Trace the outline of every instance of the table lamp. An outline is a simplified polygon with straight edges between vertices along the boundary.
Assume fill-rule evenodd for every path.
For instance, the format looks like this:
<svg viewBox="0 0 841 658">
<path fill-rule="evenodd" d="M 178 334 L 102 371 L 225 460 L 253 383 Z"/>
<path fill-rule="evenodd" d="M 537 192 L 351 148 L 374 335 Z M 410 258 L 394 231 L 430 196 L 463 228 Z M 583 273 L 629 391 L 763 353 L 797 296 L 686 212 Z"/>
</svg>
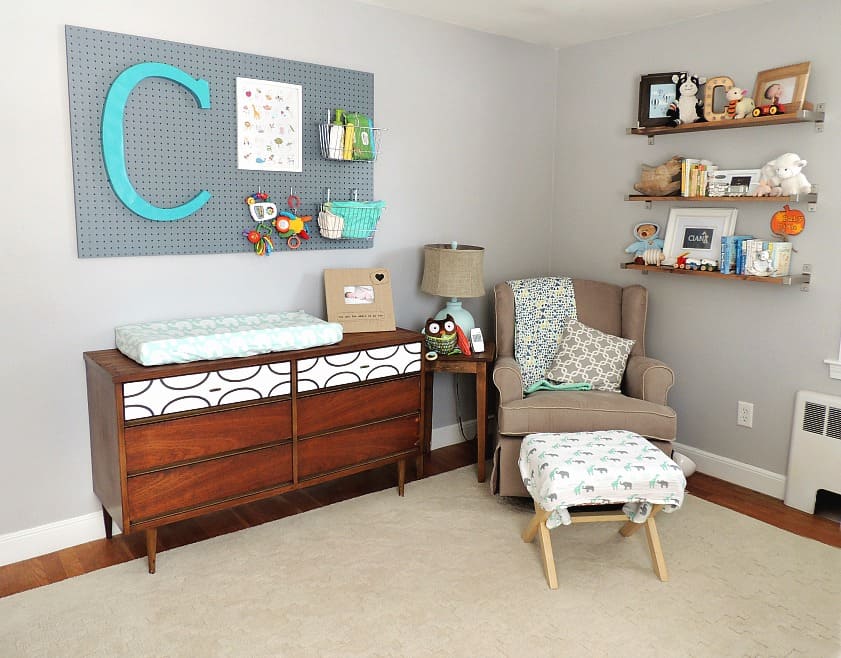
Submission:
<svg viewBox="0 0 841 658">
<path fill-rule="evenodd" d="M 483 258 L 484 248 L 470 245 L 459 245 L 456 241 L 449 244 L 429 244 L 424 246 L 424 267 L 421 290 L 429 294 L 451 298 L 443 309 L 436 314 L 435 319 L 444 319 L 447 314 L 451 315 L 462 330 L 467 334 L 475 327 L 475 322 L 470 312 L 464 309 L 459 298 L 479 297 L 485 294 L 483 283 Z"/>
</svg>

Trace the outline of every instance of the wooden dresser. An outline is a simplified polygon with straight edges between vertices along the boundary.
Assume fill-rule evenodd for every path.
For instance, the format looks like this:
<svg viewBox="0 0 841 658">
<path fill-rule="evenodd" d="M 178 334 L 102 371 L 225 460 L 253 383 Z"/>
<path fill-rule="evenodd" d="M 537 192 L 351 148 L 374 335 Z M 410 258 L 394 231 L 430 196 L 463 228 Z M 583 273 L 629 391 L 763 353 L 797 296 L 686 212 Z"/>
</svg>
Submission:
<svg viewBox="0 0 841 658">
<path fill-rule="evenodd" d="M 94 490 L 102 505 L 107 538 L 115 521 L 124 533 L 145 529 L 150 574 L 155 572 L 157 526 L 294 490 L 390 463 L 398 463 L 398 493 L 403 494 L 406 458 L 415 457 L 419 473 L 423 473 L 423 401 L 422 334 L 400 329 L 395 331 L 349 334 L 339 344 L 303 350 L 164 366 L 141 366 L 116 350 L 85 352 Z"/>
</svg>

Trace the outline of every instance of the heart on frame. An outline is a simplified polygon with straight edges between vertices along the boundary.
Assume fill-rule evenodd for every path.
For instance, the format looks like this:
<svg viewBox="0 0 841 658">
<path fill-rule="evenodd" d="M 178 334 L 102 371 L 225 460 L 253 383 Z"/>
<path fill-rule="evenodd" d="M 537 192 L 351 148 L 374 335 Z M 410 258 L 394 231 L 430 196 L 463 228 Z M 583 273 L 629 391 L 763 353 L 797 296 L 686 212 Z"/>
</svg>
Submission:
<svg viewBox="0 0 841 658">
<path fill-rule="evenodd" d="M 376 273 L 374 276 L 376 280 L 381 282 L 384 280 L 385 276 L 385 274 L 381 273 Z"/>
</svg>

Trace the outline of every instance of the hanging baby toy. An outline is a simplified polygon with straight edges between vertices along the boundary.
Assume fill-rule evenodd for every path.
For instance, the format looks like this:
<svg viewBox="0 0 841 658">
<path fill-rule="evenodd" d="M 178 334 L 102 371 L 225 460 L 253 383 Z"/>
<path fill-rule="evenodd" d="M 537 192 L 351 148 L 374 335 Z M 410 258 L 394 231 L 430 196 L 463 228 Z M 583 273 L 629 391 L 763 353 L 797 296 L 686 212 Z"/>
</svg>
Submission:
<svg viewBox="0 0 841 658">
<path fill-rule="evenodd" d="M 269 255 L 275 248 L 271 235 L 272 226 L 277 214 L 277 208 L 275 204 L 269 201 L 269 195 L 260 191 L 249 196 L 245 200 L 252 218 L 257 223 L 255 228 L 242 231 L 242 235 L 253 245 L 255 253 L 259 256 Z"/>
<path fill-rule="evenodd" d="M 299 197 L 293 194 L 293 192 L 290 188 L 290 193 L 287 199 L 287 204 L 291 212 L 284 211 L 279 213 L 273 223 L 280 236 L 287 239 L 287 244 L 290 249 L 297 249 L 301 244 L 301 240 L 307 240 L 311 239 L 305 229 L 304 224 L 312 219 L 311 215 L 299 217 L 294 213 L 301 207 L 301 201 Z"/>
</svg>

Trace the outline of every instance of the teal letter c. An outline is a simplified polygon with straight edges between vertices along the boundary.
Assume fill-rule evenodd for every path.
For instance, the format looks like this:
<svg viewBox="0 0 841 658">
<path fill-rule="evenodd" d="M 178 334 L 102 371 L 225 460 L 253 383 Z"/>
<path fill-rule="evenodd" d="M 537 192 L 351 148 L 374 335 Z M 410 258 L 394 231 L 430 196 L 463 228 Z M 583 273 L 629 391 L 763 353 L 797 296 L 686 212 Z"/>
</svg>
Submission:
<svg viewBox="0 0 841 658">
<path fill-rule="evenodd" d="M 162 208 L 151 204 L 138 194 L 129 179 L 125 159 L 124 129 L 123 125 L 126 103 L 131 92 L 144 78 L 155 77 L 167 79 L 182 85 L 192 93 L 201 109 L 210 108 L 210 95 L 208 81 L 196 80 L 177 67 L 161 63 L 147 62 L 131 66 L 120 74 L 113 82 L 106 96 L 102 119 L 102 147 L 105 170 L 115 194 L 128 209 L 144 218 L 157 221 L 170 221 L 182 219 L 198 211 L 212 197 L 208 191 L 202 190 L 192 199 L 186 203 L 172 208 Z"/>
</svg>

